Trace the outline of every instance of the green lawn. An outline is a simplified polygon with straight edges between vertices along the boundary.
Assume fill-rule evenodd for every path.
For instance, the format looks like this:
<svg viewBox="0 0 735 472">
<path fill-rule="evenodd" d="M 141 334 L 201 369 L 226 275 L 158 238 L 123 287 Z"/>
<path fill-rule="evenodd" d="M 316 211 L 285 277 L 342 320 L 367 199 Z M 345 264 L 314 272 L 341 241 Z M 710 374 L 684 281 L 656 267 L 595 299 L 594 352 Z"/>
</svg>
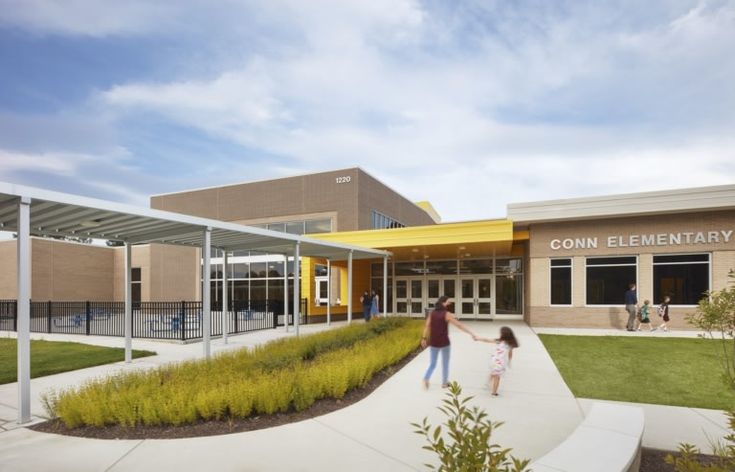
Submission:
<svg viewBox="0 0 735 472">
<path fill-rule="evenodd" d="M 701 339 L 593 336 L 572 336 L 539 334 L 539 336 L 574 395 L 577 397 L 727 410 L 735 406 L 735 393 L 728 389 L 722 379 L 722 369 L 716 356 L 717 341 Z"/>
<path fill-rule="evenodd" d="M 31 340 L 31 377 L 34 378 L 88 367 L 116 362 L 124 360 L 124 348 L 111 348 L 68 342 L 56 342 Z M 2 338 L 0 342 L 0 384 L 15 382 L 17 378 L 17 344 L 16 339 Z M 133 358 L 155 355 L 154 352 L 133 350 Z"/>
</svg>

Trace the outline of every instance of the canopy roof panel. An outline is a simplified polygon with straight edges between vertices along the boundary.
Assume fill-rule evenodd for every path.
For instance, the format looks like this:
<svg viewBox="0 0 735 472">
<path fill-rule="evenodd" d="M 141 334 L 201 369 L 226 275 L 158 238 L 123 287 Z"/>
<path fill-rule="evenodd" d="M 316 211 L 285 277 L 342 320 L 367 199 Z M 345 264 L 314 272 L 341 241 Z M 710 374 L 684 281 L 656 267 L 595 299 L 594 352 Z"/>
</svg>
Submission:
<svg viewBox="0 0 735 472">
<path fill-rule="evenodd" d="M 348 244 L 326 241 L 237 224 L 128 205 L 7 183 L 0 181 L 0 231 L 17 231 L 17 205 L 20 198 L 29 199 L 31 204 L 30 233 L 36 236 L 61 236 L 115 240 L 135 244 L 157 243 L 201 247 L 204 240 L 204 230 L 211 227 L 211 246 L 228 251 L 247 250 L 275 254 L 293 254 L 295 243 L 300 242 L 300 255 L 342 260 L 347 259 L 347 254 L 352 251 L 354 259 L 370 259 L 391 256 L 390 252 Z"/>
</svg>

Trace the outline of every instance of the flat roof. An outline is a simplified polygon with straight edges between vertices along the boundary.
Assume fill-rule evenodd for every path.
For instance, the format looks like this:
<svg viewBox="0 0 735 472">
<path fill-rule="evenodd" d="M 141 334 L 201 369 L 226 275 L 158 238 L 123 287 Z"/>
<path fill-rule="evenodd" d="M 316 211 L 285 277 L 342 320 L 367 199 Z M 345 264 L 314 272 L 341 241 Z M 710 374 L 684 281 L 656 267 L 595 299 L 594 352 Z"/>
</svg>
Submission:
<svg viewBox="0 0 735 472">
<path fill-rule="evenodd" d="M 303 236 L 294 235 L 248 226 L 151 209 L 8 183 L 0 181 L 0 231 L 17 231 L 17 205 L 20 199 L 30 199 L 30 234 L 36 236 L 60 236 L 103 239 L 123 241 L 133 245 L 154 243 L 201 247 L 204 240 L 204 230 L 211 227 L 211 246 L 228 251 L 235 250 L 248 250 L 274 254 L 292 254 L 296 243 L 300 243 L 300 255 L 308 257 L 318 257 L 339 260 L 347 259 L 348 252 L 352 251 L 354 259 L 370 259 L 390 256 L 391 252 L 335 242 L 322 241 Z"/>
<path fill-rule="evenodd" d="M 579 198 L 508 204 L 507 217 L 516 223 L 532 223 L 573 220 L 622 217 L 669 213 L 683 213 L 695 211 L 735 209 L 735 185 L 715 186 L 646 192 Z"/>
</svg>

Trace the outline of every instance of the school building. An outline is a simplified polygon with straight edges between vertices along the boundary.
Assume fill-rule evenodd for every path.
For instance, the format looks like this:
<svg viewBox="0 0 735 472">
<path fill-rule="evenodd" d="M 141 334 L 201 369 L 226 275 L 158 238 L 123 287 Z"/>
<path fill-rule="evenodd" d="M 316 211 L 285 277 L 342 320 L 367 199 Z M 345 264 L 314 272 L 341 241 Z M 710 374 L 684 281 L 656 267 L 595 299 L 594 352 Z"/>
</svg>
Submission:
<svg viewBox="0 0 735 472">
<path fill-rule="evenodd" d="M 359 298 L 364 290 L 374 290 L 387 298 L 389 313 L 421 317 L 439 296 L 448 295 L 455 300 L 454 312 L 462 319 L 523 319 L 533 326 L 624 327 L 627 319 L 622 296 L 631 281 L 638 284 L 639 300 L 649 299 L 656 305 L 666 294 L 672 298 L 671 327 L 687 327 L 684 315 L 693 311 L 705 292 L 727 286 L 729 271 L 735 268 L 735 185 L 511 204 L 504 219 L 443 223 L 429 202 L 412 202 L 358 167 L 326 172 L 151 196 L 151 208 L 308 236 L 318 239 L 389 251 L 393 254 L 385 266 L 383 259 L 353 261 L 352 307 L 359 318 Z M 124 249 L 37 238 L 32 241 L 32 300 L 123 300 Z M 195 248 L 152 244 L 133 247 L 133 299 L 141 301 L 199 300 L 201 296 L 201 252 Z M 285 278 L 293 286 L 293 258 L 285 262 L 283 254 L 241 251 L 229 254 L 226 268 L 220 251 L 212 250 L 211 300 L 220 299 L 225 270 L 230 300 L 283 299 Z M 334 320 L 347 317 L 347 262 L 305 257 L 300 260 L 300 285 L 310 322 L 324 320 L 328 304 Z M 15 298 L 15 241 L 0 241 L 0 298 Z M 387 268 L 387 287 L 382 277 Z"/>
</svg>

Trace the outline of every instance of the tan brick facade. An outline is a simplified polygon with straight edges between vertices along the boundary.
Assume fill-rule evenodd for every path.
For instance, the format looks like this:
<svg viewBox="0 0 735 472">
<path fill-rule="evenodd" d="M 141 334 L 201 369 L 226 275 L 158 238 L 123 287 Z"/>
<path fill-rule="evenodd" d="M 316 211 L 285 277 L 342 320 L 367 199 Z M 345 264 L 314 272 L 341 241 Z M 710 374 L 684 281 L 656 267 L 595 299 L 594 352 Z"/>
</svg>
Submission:
<svg viewBox="0 0 735 472">
<path fill-rule="evenodd" d="M 586 256 L 638 256 L 638 300 L 651 299 L 653 306 L 660 301 L 653 299 L 653 256 L 659 254 L 711 253 L 711 290 L 718 290 L 726 287 L 728 270 L 735 269 L 735 211 L 711 211 L 705 212 L 637 217 L 536 224 L 530 225 L 529 264 L 528 285 L 532 291 L 527 312 L 531 324 L 537 326 L 596 327 L 624 328 L 628 317 L 621 302 L 620 306 L 585 306 Z M 572 307 L 550 306 L 550 274 L 549 259 L 556 257 L 572 258 Z M 672 328 L 690 328 L 683 318 L 688 313 L 693 312 L 695 308 L 682 306 L 670 308 Z M 625 247 L 619 247 L 621 239 L 625 243 L 638 243 Z M 652 319 L 655 325 L 660 322 L 655 313 Z M 690 233 L 687 245 L 685 233 Z M 564 247 L 564 240 L 569 248 Z"/>
<path fill-rule="evenodd" d="M 151 197 L 151 208 L 233 222 L 253 224 L 300 219 L 321 218 L 332 218 L 333 231 L 348 231 L 371 228 L 371 211 L 376 210 L 409 226 L 429 225 L 434 223 L 433 219 L 421 208 L 358 168 L 341 170 L 265 181 L 247 183 Z"/>
</svg>

